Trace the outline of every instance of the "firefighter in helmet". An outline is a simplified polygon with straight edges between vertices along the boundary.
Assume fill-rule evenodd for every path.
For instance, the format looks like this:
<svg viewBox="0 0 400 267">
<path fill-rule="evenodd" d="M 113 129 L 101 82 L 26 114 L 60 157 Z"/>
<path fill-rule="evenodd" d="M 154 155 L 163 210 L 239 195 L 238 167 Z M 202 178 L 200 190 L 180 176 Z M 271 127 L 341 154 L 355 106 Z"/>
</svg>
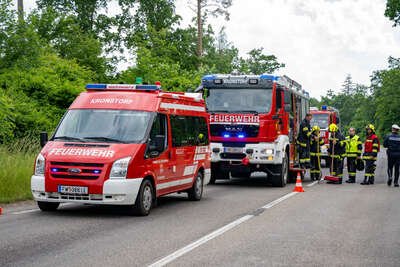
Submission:
<svg viewBox="0 0 400 267">
<path fill-rule="evenodd" d="M 311 180 L 318 180 L 321 176 L 321 164 L 320 160 L 321 152 L 321 146 L 325 144 L 323 138 L 320 138 L 320 127 L 316 125 L 312 127 L 312 130 L 310 144 L 310 152 L 311 168 L 310 172 Z"/>
<path fill-rule="evenodd" d="M 356 179 L 356 164 L 358 159 L 359 161 L 361 156 L 362 150 L 362 143 L 359 137 L 356 133 L 356 132 L 355 128 L 351 127 L 350 129 L 349 127 L 349 134 L 346 138 L 345 140 L 346 146 L 346 150 L 347 166 L 349 178 L 346 181 L 346 183 L 355 183 Z"/>
<path fill-rule="evenodd" d="M 297 143 L 299 148 L 299 154 L 300 166 L 303 168 L 309 168 L 310 166 L 310 149 L 311 129 L 310 122 L 312 118 L 312 114 L 308 113 L 307 112 L 306 116 L 302 122 L 301 122 L 297 139 Z"/>
<path fill-rule="evenodd" d="M 335 183 L 342 184 L 343 170 L 343 159 L 345 156 L 345 143 L 344 138 L 336 124 L 333 123 L 329 125 L 329 130 L 330 134 L 329 139 L 329 145 L 328 152 L 331 162 L 330 170 L 330 174 L 339 178 L 338 182 L 330 181 L 327 183 Z"/>
<path fill-rule="evenodd" d="M 360 183 L 363 185 L 374 184 L 374 180 L 376 165 L 375 163 L 377 159 L 377 155 L 379 151 L 380 147 L 379 139 L 378 138 L 375 134 L 375 129 L 374 125 L 370 124 L 369 123 L 366 127 L 366 133 L 367 137 L 364 146 L 363 160 L 365 161 L 365 174 L 364 181 Z"/>
</svg>

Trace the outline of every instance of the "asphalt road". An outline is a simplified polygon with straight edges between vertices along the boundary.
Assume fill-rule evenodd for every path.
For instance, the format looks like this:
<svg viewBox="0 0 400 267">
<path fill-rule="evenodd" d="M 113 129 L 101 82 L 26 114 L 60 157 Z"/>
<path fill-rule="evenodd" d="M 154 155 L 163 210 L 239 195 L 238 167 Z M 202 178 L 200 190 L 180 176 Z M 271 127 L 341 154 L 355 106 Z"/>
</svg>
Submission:
<svg viewBox="0 0 400 267">
<path fill-rule="evenodd" d="M 188 201 L 185 194 L 164 197 L 148 217 L 132 217 L 124 214 L 123 210 L 112 207 L 98 207 L 86 205 L 63 205 L 58 211 L 50 213 L 39 212 L 31 202 L 4 207 L 4 214 L 0 216 L 0 266 L 146 266 L 157 262 L 175 266 L 400 266 L 400 189 L 386 186 L 385 153 L 381 153 L 377 171 L 376 184 L 369 186 L 354 184 L 330 185 L 323 182 L 312 186 L 307 179 L 303 183 L 306 193 L 290 194 L 295 185 L 291 184 L 284 188 L 274 188 L 265 183 L 263 177 L 254 177 L 249 180 L 239 179 L 206 187 L 204 198 L 199 202 Z M 362 172 L 357 176 L 358 184 L 362 179 Z"/>
</svg>

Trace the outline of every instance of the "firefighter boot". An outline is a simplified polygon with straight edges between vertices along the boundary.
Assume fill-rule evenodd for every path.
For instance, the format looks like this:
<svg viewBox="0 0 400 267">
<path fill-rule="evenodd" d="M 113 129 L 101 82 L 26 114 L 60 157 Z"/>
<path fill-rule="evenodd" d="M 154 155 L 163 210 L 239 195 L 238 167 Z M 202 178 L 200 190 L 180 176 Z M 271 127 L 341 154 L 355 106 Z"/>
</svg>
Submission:
<svg viewBox="0 0 400 267">
<path fill-rule="evenodd" d="M 389 176 L 387 183 L 388 186 L 391 186 L 392 182 L 392 178 L 390 177 Z"/>
<path fill-rule="evenodd" d="M 395 177 L 394 183 L 394 187 L 399 187 L 398 178 L 396 179 Z"/>
<path fill-rule="evenodd" d="M 368 181 L 369 184 L 372 185 L 374 184 L 374 176 L 371 176 Z"/>
<path fill-rule="evenodd" d="M 347 183 L 355 183 L 355 177 L 349 177 L 348 181 L 347 179 L 346 182 Z"/>
<path fill-rule="evenodd" d="M 364 182 L 359 183 L 362 185 L 368 185 L 369 184 L 368 179 L 366 176 L 363 181 Z"/>
</svg>

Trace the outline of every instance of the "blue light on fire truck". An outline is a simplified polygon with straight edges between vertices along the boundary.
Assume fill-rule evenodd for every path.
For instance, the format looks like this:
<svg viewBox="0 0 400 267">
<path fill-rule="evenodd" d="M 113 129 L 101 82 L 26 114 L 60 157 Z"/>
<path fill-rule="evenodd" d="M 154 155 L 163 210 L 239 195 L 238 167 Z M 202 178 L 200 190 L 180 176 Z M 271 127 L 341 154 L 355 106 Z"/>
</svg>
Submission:
<svg viewBox="0 0 400 267">
<path fill-rule="evenodd" d="M 229 138 L 230 136 L 230 134 L 226 133 L 224 134 L 223 135 L 224 138 Z"/>
<path fill-rule="evenodd" d="M 322 105 L 321 108 L 323 110 L 327 110 L 327 106 L 326 105 Z"/>
<path fill-rule="evenodd" d="M 246 136 L 243 134 L 238 134 L 238 138 L 244 138 Z"/>
<path fill-rule="evenodd" d="M 279 76 L 276 76 L 268 74 L 262 74 L 261 76 L 260 74 L 260 79 L 262 79 L 276 81 L 279 79 Z"/>
</svg>

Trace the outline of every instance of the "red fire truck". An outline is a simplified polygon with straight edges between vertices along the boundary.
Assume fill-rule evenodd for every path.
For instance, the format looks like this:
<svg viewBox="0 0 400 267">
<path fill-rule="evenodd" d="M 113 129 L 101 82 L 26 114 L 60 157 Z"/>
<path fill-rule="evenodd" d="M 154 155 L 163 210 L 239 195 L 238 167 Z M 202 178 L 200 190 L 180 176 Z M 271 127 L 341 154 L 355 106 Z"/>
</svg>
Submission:
<svg viewBox="0 0 400 267">
<path fill-rule="evenodd" d="M 231 177 L 250 177 L 252 172 L 266 172 L 270 181 L 275 186 L 282 187 L 300 171 L 298 157 L 296 149 L 296 138 L 300 121 L 309 110 L 309 94 L 301 89 L 301 85 L 286 76 L 260 75 L 224 75 L 218 74 L 203 76 L 201 85 L 197 90 L 202 91 L 205 98 L 208 112 L 210 116 L 211 150 L 211 183 L 218 179 L 227 179 Z"/>
<path fill-rule="evenodd" d="M 318 125 L 320 128 L 320 135 L 324 140 L 325 144 L 321 148 L 321 154 L 322 154 L 321 158 L 325 160 L 325 164 L 327 165 L 329 164 L 328 155 L 328 151 L 327 153 L 329 142 L 329 133 L 328 128 L 331 123 L 336 123 L 340 129 L 340 117 L 339 112 L 336 108 L 324 105 L 322 105 L 320 110 L 316 107 L 310 107 L 310 113 L 314 116 L 310 122 L 311 126 Z"/>
<path fill-rule="evenodd" d="M 141 215 L 148 215 L 158 196 L 176 192 L 187 192 L 190 200 L 201 200 L 204 184 L 208 183 L 210 176 L 210 161 L 208 117 L 203 99 L 188 96 L 183 93 L 166 93 L 161 91 L 159 85 L 93 84 L 86 85 L 87 91 L 80 94 L 67 111 L 49 142 L 46 133 L 41 134 L 41 142 L 44 146 L 36 159 L 34 174 L 31 179 L 31 188 L 33 196 L 42 211 L 56 210 L 61 202 L 74 202 L 92 204 L 125 205 L 134 213 Z"/>
</svg>

